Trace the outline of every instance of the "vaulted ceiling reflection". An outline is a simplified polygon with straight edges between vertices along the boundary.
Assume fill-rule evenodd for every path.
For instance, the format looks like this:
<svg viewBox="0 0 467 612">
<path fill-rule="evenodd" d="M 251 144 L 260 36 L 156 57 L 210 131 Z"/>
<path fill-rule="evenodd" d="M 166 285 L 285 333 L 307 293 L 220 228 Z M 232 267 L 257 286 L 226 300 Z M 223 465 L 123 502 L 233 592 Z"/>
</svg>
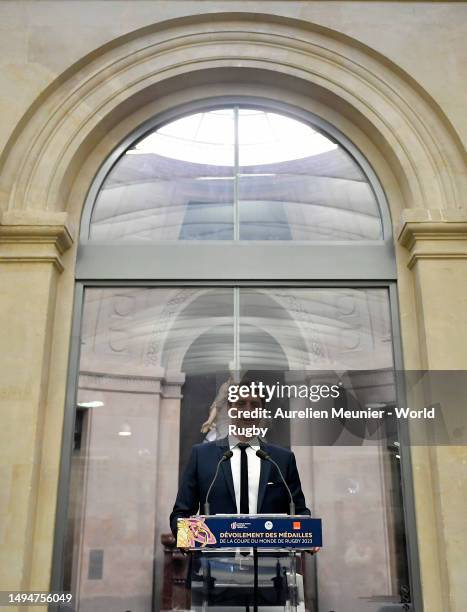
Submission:
<svg viewBox="0 0 467 612">
<path fill-rule="evenodd" d="M 234 310 L 234 288 L 190 288 L 121 288 L 89 290 L 84 321 L 82 355 L 83 369 L 92 369 L 94 363 L 101 365 L 107 360 L 116 367 L 124 367 L 130 362 L 145 368 L 162 368 L 172 371 L 181 371 L 183 360 L 191 372 L 216 371 L 220 364 L 228 365 L 234 361 L 234 343 L 238 343 L 239 367 L 258 367 L 275 369 L 278 357 L 257 338 L 271 336 L 286 357 L 288 369 L 379 369 L 393 366 L 389 311 L 386 290 L 288 288 L 240 288 L 238 312 Z M 195 341 L 209 331 L 190 361 L 186 362 L 186 352 Z M 237 339 L 233 328 L 238 328 Z"/>
<path fill-rule="evenodd" d="M 382 238 L 380 213 L 375 196 L 367 178 L 356 162 L 343 147 L 309 125 L 286 116 L 255 109 L 229 108 L 190 115 L 163 126 L 151 133 L 125 152 L 109 173 L 99 193 L 93 212 L 89 238 L 96 240 L 168 241 L 179 240 L 291 240 L 295 241 L 344 240 L 378 240 Z"/>
</svg>

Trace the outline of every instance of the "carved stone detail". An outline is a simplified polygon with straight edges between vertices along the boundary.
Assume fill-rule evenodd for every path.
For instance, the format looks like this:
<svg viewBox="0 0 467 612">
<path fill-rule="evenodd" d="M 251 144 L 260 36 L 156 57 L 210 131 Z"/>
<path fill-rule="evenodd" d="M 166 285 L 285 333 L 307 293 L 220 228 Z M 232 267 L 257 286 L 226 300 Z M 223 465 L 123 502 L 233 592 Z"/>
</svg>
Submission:
<svg viewBox="0 0 467 612">
<path fill-rule="evenodd" d="M 26 211 L 4 211 L 0 218 L 0 261 L 7 262 L 24 262 L 39 263 L 50 262 L 61 272 L 63 268 L 61 256 L 73 244 L 72 230 L 67 223 L 67 213 L 62 212 L 58 213 Z"/>
<path fill-rule="evenodd" d="M 463 210 L 452 210 L 406 209 L 402 215 L 398 239 L 401 245 L 407 248 L 411 254 L 407 265 L 411 269 L 417 261 L 424 259 L 467 259 L 467 212 Z"/>
</svg>

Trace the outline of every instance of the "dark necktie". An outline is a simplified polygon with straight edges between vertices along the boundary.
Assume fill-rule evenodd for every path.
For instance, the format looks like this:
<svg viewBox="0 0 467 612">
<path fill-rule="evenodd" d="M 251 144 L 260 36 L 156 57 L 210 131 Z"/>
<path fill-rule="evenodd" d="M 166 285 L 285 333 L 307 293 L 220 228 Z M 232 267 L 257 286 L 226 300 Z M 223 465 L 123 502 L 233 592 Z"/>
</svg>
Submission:
<svg viewBox="0 0 467 612">
<path fill-rule="evenodd" d="M 248 461 L 246 449 L 250 446 L 245 443 L 241 443 L 237 445 L 241 452 L 240 487 L 240 514 L 249 514 L 249 497 L 248 474 Z"/>
</svg>

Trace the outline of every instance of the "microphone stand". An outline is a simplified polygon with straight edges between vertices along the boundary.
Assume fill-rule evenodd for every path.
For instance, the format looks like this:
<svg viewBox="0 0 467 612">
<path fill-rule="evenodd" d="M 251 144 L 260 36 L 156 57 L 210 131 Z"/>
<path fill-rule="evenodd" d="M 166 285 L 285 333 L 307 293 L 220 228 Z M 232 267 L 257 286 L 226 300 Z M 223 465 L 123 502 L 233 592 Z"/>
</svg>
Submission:
<svg viewBox="0 0 467 612">
<path fill-rule="evenodd" d="M 233 453 L 230 449 L 224 452 L 217 465 L 214 477 L 211 483 L 206 495 L 206 499 L 204 505 L 204 514 L 208 517 L 210 514 L 210 506 L 208 501 L 210 493 L 217 478 L 221 464 L 225 461 L 229 460 L 233 455 Z"/>
</svg>

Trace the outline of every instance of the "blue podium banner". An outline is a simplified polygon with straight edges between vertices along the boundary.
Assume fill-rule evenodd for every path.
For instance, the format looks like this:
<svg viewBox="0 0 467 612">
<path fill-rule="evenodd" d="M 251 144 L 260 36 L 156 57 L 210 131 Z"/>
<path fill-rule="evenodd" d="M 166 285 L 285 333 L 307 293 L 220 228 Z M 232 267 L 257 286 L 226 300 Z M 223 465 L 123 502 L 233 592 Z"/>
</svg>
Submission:
<svg viewBox="0 0 467 612">
<path fill-rule="evenodd" d="M 322 546 L 322 528 L 321 519 L 304 516 L 266 515 L 215 515 L 211 516 L 195 516 L 187 518 L 178 519 L 177 547 L 193 549 L 252 547 L 263 548 L 308 549 Z"/>
</svg>

